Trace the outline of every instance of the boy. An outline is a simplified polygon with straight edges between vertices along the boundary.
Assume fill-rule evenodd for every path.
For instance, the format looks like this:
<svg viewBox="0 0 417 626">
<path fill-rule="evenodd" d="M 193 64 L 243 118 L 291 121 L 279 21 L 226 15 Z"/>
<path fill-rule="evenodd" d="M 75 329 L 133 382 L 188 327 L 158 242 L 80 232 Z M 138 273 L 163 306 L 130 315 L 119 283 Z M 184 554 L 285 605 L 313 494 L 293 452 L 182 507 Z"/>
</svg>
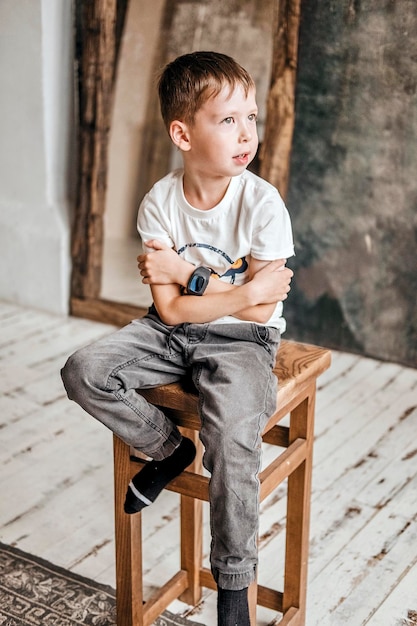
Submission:
<svg viewBox="0 0 417 626">
<path fill-rule="evenodd" d="M 218 587 L 218 626 L 250 626 L 247 588 L 254 579 L 257 559 L 258 503 L 261 436 L 265 423 L 276 408 L 277 381 L 272 371 L 285 322 L 282 316 L 282 302 L 287 296 L 293 271 L 285 267 L 286 258 L 294 253 L 289 216 L 279 194 L 271 185 L 246 170 L 257 150 L 255 85 L 249 74 L 230 57 L 215 52 L 197 52 L 179 57 L 165 67 L 158 84 L 162 116 L 173 143 L 181 152 L 184 166 L 156 183 L 140 204 L 137 227 L 146 248 L 137 260 L 143 282 L 150 285 L 154 303 L 145 317 L 71 356 L 61 374 L 69 396 L 129 444 L 153 459 L 133 479 L 126 492 L 125 512 L 132 515 L 152 503 L 168 482 L 184 470 L 193 460 L 196 448 L 159 409 L 148 404 L 135 390 L 176 381 L 186 375 L 191 376 L 200 398 L 201 438 L 205 448 L 204 465 L 210 473 L 211 568 Z"/>
</svg>

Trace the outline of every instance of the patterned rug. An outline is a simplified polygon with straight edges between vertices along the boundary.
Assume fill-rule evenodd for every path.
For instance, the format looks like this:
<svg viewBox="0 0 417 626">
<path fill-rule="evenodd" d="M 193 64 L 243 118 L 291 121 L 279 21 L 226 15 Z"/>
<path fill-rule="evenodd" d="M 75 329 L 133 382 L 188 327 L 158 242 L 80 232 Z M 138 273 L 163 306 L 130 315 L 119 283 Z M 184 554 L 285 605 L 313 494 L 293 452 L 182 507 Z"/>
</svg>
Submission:
<svg viewBox="0 0 417 626">
<path fill-rule="evenodd" d="M 67 571 L 39 558 L 28 554 L 18 549 L 0 543 L 0 626 L 116 626 L 115 592 L 111 587 L 98 584 L 90 580 Z M 155 622 L 155 626 L 202 626 L 201 624 L 173 615 L 167 611 Z"/>
<path fill-rule="evenodd" d="M 417 624 L 417 611 L 412 610 L 408 610 L 407 618 L 404 618 L 402 622 L 402 626 L 416 626 Z"/>
</svg>

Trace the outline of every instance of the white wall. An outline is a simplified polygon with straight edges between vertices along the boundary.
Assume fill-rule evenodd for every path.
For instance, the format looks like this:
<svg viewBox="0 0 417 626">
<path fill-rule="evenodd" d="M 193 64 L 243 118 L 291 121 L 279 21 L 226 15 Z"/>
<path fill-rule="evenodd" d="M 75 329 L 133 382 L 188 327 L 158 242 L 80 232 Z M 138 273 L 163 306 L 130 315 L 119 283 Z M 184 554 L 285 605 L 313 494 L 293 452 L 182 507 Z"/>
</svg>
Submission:
<svg viewBox="0 0 417 626">
<path fill-rule="evenodd" d="M 1 0 L 0 5 L 0 247 L 1 253 L 0 298 L 21 304 L 60 313 L 68 313 L 70 274 L 70 215 L 74 187 L 73 112 L 73 0 Z"/>
</svg>

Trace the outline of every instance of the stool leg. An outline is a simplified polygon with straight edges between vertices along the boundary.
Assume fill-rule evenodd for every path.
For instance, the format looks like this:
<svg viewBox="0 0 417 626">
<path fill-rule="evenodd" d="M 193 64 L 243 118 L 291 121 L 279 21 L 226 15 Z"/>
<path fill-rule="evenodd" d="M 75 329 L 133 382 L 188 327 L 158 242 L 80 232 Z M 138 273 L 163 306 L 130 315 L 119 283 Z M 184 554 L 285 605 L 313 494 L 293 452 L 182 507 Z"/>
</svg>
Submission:
<svg viewBox="0 0 417 626">
<path fill-rule="evenodd" d="M 194 606 L 200 601 L 202 594 L 202 589 L 200 581 L 200 572 L 202 565 L 202 534 L 203 530 L 202 501 L 198 499 L 182 495 L 181 497 L 181 569 L 186 570 L 188 575 L 188 588 L 180 597 L 181 600 Z M 202 445 L 199 439 L 198 431 L 182 428 L 181 431 L 185 436 L 193 440 L 197 450 L 196 458 L 187 470 L 196 473 L 202 473 Z"/>
<path fill-rule="evenodd" d="M 257 603 L 257 579 L 251 583 L 248 589 L 248 601 L 249 605 L 250 621 L 252 626 L 256 626 L 257 622 L 256 623 Z"/>
<path fill-rule="evenodd" d="M 291 412 L 290 421 L 290 442 L 302 437 L 307 443 L 306 460 L 288 477 L 287 524 L 285 570 L 285 582 L 283 598 L 283 607 L 284 613 L 291 607 L 299 608 L 300 619 L 296 622 L 300 626 L 305 625 L 307 572 L 308 560 L 310 508 L 312 466 L 312 457 L 314 430 L 315 382 L 309 394 L 303 402 Z"/>
<path fill-rule="evenodd" d="M 130 459 L 130 447 L 114 435 L 114 446 L 115 515 L 116 580 L 116 592 L 117 626 L 143 626 L 142 554 L 141 541 L 141 514 L 127 515 L 123 508 L 127 486 L 131 478 Z"/>
</svg>

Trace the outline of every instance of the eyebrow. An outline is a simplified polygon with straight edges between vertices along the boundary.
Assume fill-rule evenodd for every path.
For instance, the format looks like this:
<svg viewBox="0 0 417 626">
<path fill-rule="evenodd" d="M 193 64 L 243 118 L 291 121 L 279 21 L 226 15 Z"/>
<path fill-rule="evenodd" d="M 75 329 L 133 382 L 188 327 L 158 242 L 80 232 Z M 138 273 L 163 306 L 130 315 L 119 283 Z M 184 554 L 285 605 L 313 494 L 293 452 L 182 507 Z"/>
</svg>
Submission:
<svg viewBox="0 0 417 626">
<path fill-rule="evenodd" d="M 241 111 L 235 110 L 231 111 L 227 111 L 226 115 L 223 110 L 221 113 L 219 113 L 220 116 L 229 117 L 233 117 L 239 114 L 241 114 Z M 258 113 L 259 111 L 258 107 L 249 108 L 247 114 Z"/>
</svg>

